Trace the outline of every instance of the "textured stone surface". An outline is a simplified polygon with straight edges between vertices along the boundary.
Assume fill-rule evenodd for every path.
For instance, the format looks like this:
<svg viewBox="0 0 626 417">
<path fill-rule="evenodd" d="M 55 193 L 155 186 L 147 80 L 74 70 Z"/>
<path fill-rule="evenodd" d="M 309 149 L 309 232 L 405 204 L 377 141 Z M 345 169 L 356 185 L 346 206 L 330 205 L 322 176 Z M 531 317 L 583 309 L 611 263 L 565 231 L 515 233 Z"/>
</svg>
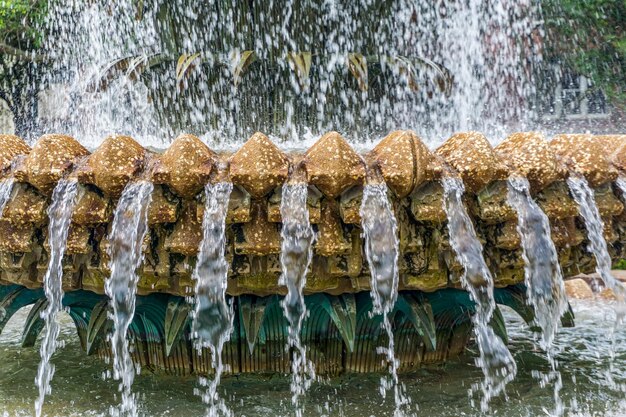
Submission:
<svg viewBox="0 0 626 417">
<path fill-rule="evenodd" d="M 199 246 L 202 239 L 202 231 L 201 222 L 198 222 L 196 214 L 197 209 L 195 202 L 188 202 L 186 206 L 182 210 L 180 218 L 176 223 L 172 232 L 167 238 L 165 242 L 165 249 L 172 253 L 181 254 L 189 256 L 196 255 L 199 249 Z"/>
<path fill-rule="evenodd" d="M 76 206 L 72 215 L 72 221 L 80 225 L 91 225 L 105 223 L 109 222 L 113 217 L 112 206 L 110 200 L 99 193 L 89 188 L 83 186 L 80 190 L 77 196 Z"/>
<path fill-rule="evenodd" d="M 241 186 L 252 195 L 253 198 L 261 198 L 280 185 L 287 179 L 289 168 L 289 162 L 285 154 L 264 135 L 261 133 L 257 132 L 230 158 L 230 175 L 233 183 Z"/>
<path fill-rule="evenodd" d="M 23 166 L 20 171 L 15 173 L 16 179 L 22 182 L 27 182 L 46 194 L 51 192 L 56 183 L 79 158 L 87 156 L 90 152 L 74 139 L 68 136 L 53 134 L 41 136 L 25 160 Z"/>
<path fill-rule="evenodd" d="M 594 294 L 591 288 L 586 281 L 580 278 L 565 280 L 565 287 L 568 298 L 577 299 L 590 299 L 594 298 Z"/>
<path fill-rule="evenodd" d="M 175 223 L 177 219 L 179 206 L 179 199 L 170 192 L 166 190 L 163 186 L 156 185 L 152 193 L 152 199 L 148 211 L 148 224 L 151 226 L 158 224 L 169 223 Z"/>
<path fill-rule="evenodd" d="M 77 173 L 79 180 L 83 183 L 94 184 L 110 197 L 116 198 L 120 196 L 127 183 L 144 168 L 146 156 L 146 152 L 143 147 L 130 137 L 126 136 L 109 136 L 103 142 L 88 159 L 86 164 Z"/>
<path fill-rule="evenodd" d="M 425 181 L 427 167 L 430 161 L 431 155 L 418 136 L 413 131 L 394 131 L 388 135 L 371 151 L 370 155 L 376 162 L 388 187 L 400 198 L 404 197 L 411 193 L 415 187 Z"/>
<path fill-rule="evenodd" d="M 501 161 L 508 166 L 512 174 L 520 175 L 528 179 L 533 191 L 539 191 L 555 181 L 564 177 L 565 173 L 560 169 L 554 152 L 545 138 L 540 132 L 525 132 L 523 133 L 516 133 L 509 136 L 495 148 L 496 154 Z"/>
<path fill-rule="evenodd" d="M 443 189 L 441 185 L 437 180 L 433 182 L 428 182 L 417 188 L 410 196 L 410 209 L 415 220 L 423 222 L 441 223 L 445 221 L 447 217 L 443 207 Z"/>
<path fill-rule="evenodd" d="M 306 152 L 303 163 L 307 172 L 309 183 L 316 186 L 320 191 L 329 197 L 333 198 L 338 196 L 352 186 L 363 183 L 365 176 L 365 165 L 362 158 L 356 153 L 338 132 L 330 132 L 323 136 Z"/>
<path fill-rule="evenodd" d="M 360 210 L 366 167 L 362 158 L 336 133 L 330 133 L 304 154 L 295 152 L 285 155 L 260 134 L 250 140 L 247 151 L 233 155 L 231 166 L 189 137 L 179 139 L 173 147 L 187 150 L 171 152 L 172 160 L 155 168 L 168 180 L 155 185 L 148 216 L 150 229 L 143 246 L 145 259 L 138 271 L 140 278 L 139 291 L 144 294 L 157 291 L 185 295 L 193 289 L 192 273 L 201 238 L 204 204 L 203 181 L 226 181 L 234 173 L 239 176 L 230 199 L 226 221 L 226 258 L 230 262 L 228 294 L 284 294 L 285 289 L 279 285 L 281 240 L 280 225 L 281 184 L 287 179 L 291 163 L 291 180 L 305 173 L 317 182 L 309 187 L 308 208 L 317 238 L 306 291 L 338 294 L 370 291 L 370 274 L 364 255 Z M 370 171 L 380 171 L 369 179 L 386 179 L 396 190 L 390 197 L 397 222 L 401 252 L 398 262 L 401 290 L 433 291 L 450 286 L 457 287 L 461 268 L 449 244 L 440 178 L 445 173 L 449 175 L 464 161 L 484 174 L 474 182 L 475 192 L 469 186 L 464 201 L 485 249 L 485 257 L 496 278 L 496 287 L 523 282 L 523 262 L 516 229 L 516 217 L 506 202 L 506 181 L 481 165 L 490 147 L 483 147 L 477 160 L 454 159 L 465 151 L 461 141 L 443 154 L 456 161 L 457 167 L 445 161 L 442 155 L 430 153 L 412 132 L 395 132 L 366 157 Z M 16 170 L 17 182 L 2 219 L 11 236 L 0 249 L 0 280 L 38 287 L 45 272 L 49 249 L 46 245 L 47 221 L 46 209 L 51 196 L 27 183 L 26 164 L 24 160 Z M 107 241 L 115 200 L 96 184 L 81 184 L 64 266 L 70 275 L 68 285 L 101 291 L 108 269 Z M 531 159 L 527 163 L 538 169 L 524 171 L 545 187 L 534 191 L 534 198 L 550 218 L 552 235 L 565 274 L 595 269 L 593 257 L 586 249 L 586 232 L 578 217 L 578 207 L 571 197 L 563 176 L 549 181 L 540 174 L 542 165 Z M 596 201 L 605 225 L 604 233 L 614 259 L 626 256 L 623 206 L 614 183 L 594 186 Z M 199 164 L 213 164 L 209 172 L 190 176 L 178 168 L 174 155 L 188 155 Z M 538 137 L 531 133 L 511 141 L 519 145 L 506 145 L 529 155 L 534 148 L 517 143 L 526 140 L 536 144 Z M 65 170 L 63 175 L 89 175 L 82 160 L 76 173 Z M 419 169 L 413 152 L 429 156 Z M 478 138 L 469 139 L 468 149 L 476 152 Z M 153 162 L 147 161 L 148 169 L 132 175 L 149 174 Z M 183 160 L 182 166 L 189 171 L 193 164 Z M 473 180 L 467 167 L 466 179 L 470 185 Z M 255 173 L 258 162 L 263 175 Z M 330 164 L 320 163 L 327 156 Z M 322 174 L 313 177 L 316 168 Z M 411 189 L 405 197 L 398 197 Z"/>
<path fill-rule="evenodd" d="M 33 224 L 39 226 L 43 225 L 47 221 L 46 210 L 47 205 L 45 196 L 43 196 L 32 187 L 26 184 L 17 184 L 13 190 L 12 197 L 5 207 L 3 214 L 3 218 L 16 225 Z"/>
<path fill-rule="evenodd" d="M 508 174 L 506 169 L 497 158 L 495 153 L 485 136 L 477 132 L 465 132 L 456 134 L 451 137 L 434 152 L 444 158 L 446 162 L 456 170 L 463 180 L 467 191 L 472 192 L 477 192 L 490 182 L 497 179 L 505 179 Z"/>
<path fill-rule="evenodd" d="M 603 148 L 599 142 L 594 140 L 592 135 L 586 134 L 566 134 L 555 136 L 549 144 L 561 162 L 570 170 L 585 177 L 592 187 L 617 179 L 617 170 L 611 165 Z"/>
<path fill-rule="evenodd" d="M 321 218 L 318 227 L 318 231 L 317 240 L 315 244 L 315 252 L 320 255 L 325 256 L 329 256 L 348 253 L 352 248 L 351 243 L 346 240 L 339 215 L 339 210 L 335 201 L 326 199 L 322 202 L 321 213 Z"/>
<path fill-rule="evenodd" d="M 0 220 L 0 234 L 3 238 L 0 241 L 0 251 L 14 253 L 25 253 L 33 250 L 33 237 L 35 230 L 30 224 L 14 224 L 4 220 Z"/>
<path fill-rule="evenodd" d="M 159 159 L 157 168 L 153 174 L 153 181 L 157 184 L 166 184 L 178 195 L 185 198 L 191 198 L 200 192 L 208 181 L 217 157 L 217 155 L 212 151 L 198 138 L 192 135 L 179 135 L 175 140 Z"/>
<path fill-rule="evenodd" d="M 9 169 L 10 169 L 12 163 L 18 155 L 26 155 L 30 152 L 30 148 L 25 141 L 18 137 L 13 135 L 0 135 L 0 175 Z"/>
<path fill-rule="evenodd" d="M 620 171 L 626 171 L 626 135 L 599 135 L 592 138 L 600 144 L 608 158 Z"/>
<path fill-rule="evenodd" d="M 506 181 L 498 180 L 491 183 L 481 189 L 476 195 L 477 208 L 473 211 L 479 218 L 487 223 L 498 223 L 517 219 L 517 215 L 514 209 L 508 203 L 508 187 Z"/>
<path fill-rule="evenodd" d="M 277 224 L 268 222 L 266 206 L 263 202 L 253 203 L 251 210 L 251 221 L 243 225 L 242 229 L 243 241 L 235 242 L 235 250 L 237 254 L 256 255 L 260 256 L 279 253 L 281 246 L 281 238 Z"/>
</svg>

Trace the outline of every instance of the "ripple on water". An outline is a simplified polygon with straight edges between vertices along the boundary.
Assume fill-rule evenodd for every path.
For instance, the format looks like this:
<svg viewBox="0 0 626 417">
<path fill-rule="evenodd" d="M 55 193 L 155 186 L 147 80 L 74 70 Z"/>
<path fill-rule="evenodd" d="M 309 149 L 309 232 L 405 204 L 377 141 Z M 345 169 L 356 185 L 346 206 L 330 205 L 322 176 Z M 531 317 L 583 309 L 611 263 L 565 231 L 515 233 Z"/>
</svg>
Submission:
<svg viewBox="0 0 626 417">
<path fill-rule="evenodd" d="M 626 393 L 610 389 L 606 377 L 609 348 L 607 337 L 612 325 L 614 312 L 609 304 L 590 301 L 574 301 L 572 305 L 576 316 L 576 328 L 562 328 L 555 342 L 558 349 L 564 385 L 562 396 L 569 417 L 614 417 L 626 415 Z M 117 381 L 101 378 L 109 367 L 97 358 L 85 356 L 82 352 L 69 315 L 62 313 L 60 340 L 66 344 L 56 352 L 54 359 L 56 364 L 55 389 L 44 404 L 44 414 L 50 416 L 107 416 L 110 405 L 118 402 Z M 473 383 L 479 382 L 483 374 L 474 366 L 471 354 L 445 366 L 425 368 L 410 376 L 401 376 L 409 395 L 419 404 L 420 415 L 448 417 L 481 415 L 470 406 L 467 392 Z M 553 401 L 550 388 L 541 389 L 531 374 L 532 370 L 550 367 L 541 352 L 533 350 L 532 335 L 520 318 L 504 307 L 511 342 L 510 348 L 519 366 L 518 378 L 507 386 L 508 400 L 495 399 L 491 407 L 492 414 L 509 417 L 545 415 L 544 407 L 549 410 Z M 40 357 L 37 348 L 20 348 L 21 331 L 29 310 L 24 308 L 9 321 L 0 339 L 0 416 L 30 416 L 37 391 L 33 383 Z M 392 415 L 394 406 L 392 397 L 383 402 L 377 394 L 379 375 L 346 375 L 323 384 L 314 384 L 304 400 L 307 404 L 305 416 L 336 416 L 355 417 Z M 220 391 L 237 416 L 279 416 L 292 414 L 289 376 L 264 377 L 243 376 L 223 379 Z M 135 380 L 135 389 L 141 400 L 140 415 L 202 416 L 206 408 L 194 394 L 195 377 L 182 378 L 151 374 L 145 371 Z M 618 383 L 626 384 L 626 329 L 622 328 L 616 336 L 618 349 L 613 377 Z"/>
</svg>

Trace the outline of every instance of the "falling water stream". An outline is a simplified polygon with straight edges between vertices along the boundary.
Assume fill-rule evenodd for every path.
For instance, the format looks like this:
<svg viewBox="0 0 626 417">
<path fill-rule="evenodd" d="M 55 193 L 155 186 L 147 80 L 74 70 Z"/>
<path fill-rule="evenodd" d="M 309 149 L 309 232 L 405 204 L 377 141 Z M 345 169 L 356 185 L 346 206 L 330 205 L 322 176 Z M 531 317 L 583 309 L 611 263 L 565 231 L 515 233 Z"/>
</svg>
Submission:
<svg viewBox="0 0 626 417">
<path fill-rule="evenodd" d="M 114 218 L 109 236 L 109 250 L 111 274 L 105 285 L 106 294 L 110 297 L 113 310 L 113 317 L 114 330 L 111 336 L 111 348 L 113 356 L 113 374 L 115 379 L 121 380 L 119 388 L 122 394 L 122 403 L 119 410 L 120 414 L 133 416 L 137 415 L 137 406 L 131 390 L 135 374 L 135 370 L 131 356 L 128 338 L 128 329 L 135 313 L 136 294 L 138 278 L 136 271 L 143 259 L 142 244 L 147 231 L 147 215 L 152 196 L 153 184 L 147 181 L 141 181 L 128 184 L 123 191 L 115 211 Z M 118 410 L 111 409 L 111 413 L 116 414 Z"/>
<path fill-rule="evenodd" d="M 364 187 L 362 201 L 360 209 L 361 222 L 365 244 L 365 253 L 370 271 L 371 295 L 373 306 L 372 315 L 382 315 L 383 320 L 382 324 L 388 339 L 388 347 L 378 347 L 378 353 L 383 355 L 388 366 L 389 376 L 381 377 L 380 392 L 384 399 L 388 390 L 393 389 L 395 407 L 394 416 L 402 416 L 410 405 L 410 400 L 406 394 L 404 385 L 399 382 L 398 377 L 399 360 L 395 357 L 394 336 L 391 321 L 389 316 L 393 309 L 398 295 L 398 284 L 399 280 L 398 267 L 399 247 L 397 229 L 397 223 L 387 196 L 387 185 L 383 184 L 369 184 Z"/>
<path fill-rule="evenodd" d="M 48 268 L 43 279 L 47 305 L 41 316 L 45 323 L 44 334 L 40 349 L 41 359 L 35 381 L 39 391 L 39 395 L 35 403 L 36 417 L 41 416 L 45 396 L 51 392 L 50 383 L 53 377 L 55 369 L 50 360 L 58 345 L 57 341 L 60 330 L 57 318 L 63 307 L 62 303 L 64 292 L 62 286 L 63 270 L 62 261 L 66 247 L 66 243 L 78 189 L 77 180 L 60 180 L 53 191 L 52 202 L 48 209 L 49 224 L 48 229 L 48 238 L 50 249 Z"/>
<path fill-rule="evenodd" d="M 597 262 L 596 270 L 602 280 L 607 287 L 612 290 L 622 306 L 626 300 L 626 290 L 623 285 L 610 273 L 612 264 L 604 234 L 604 224 L 601 217 L 595 200 L 595 196 L 586 179 L 578 176 L 570 176 L 567 180 L 568 185 L 572 195 L 579 207 L 580 213 L 584 221 L 588 234 L 588 238 L 590 242 L 589 249 L 593 254 Z M 618 320 L 622 320 L 625 312 L 623 310 L 619 312 Z"/>
<path fill-rule="evenodd" d="M 15 182 L 13 177 L 9 177 L 0 181 L 0 218 L 4 211 L 5 206 L 9 202 L 10 198 L 13 188 L 14 182 Z"/>
<path fill-rule="evenodd" d="M 557 252 L 551 237 L 549 219 L 532 198 L 530 192 L 530 186 L 528 180 L 522 177 L 510 177 L 508 184 L 508 202 L 517 212 L 518 221 L 517 230 L 521 240 L 523 258 L 525 263 L 525 279 L 528 301 L 534 311 L 534 321 L 541 329 L 539 345 L 546 353 L 551 366 L 551 371 L 547 374 L 537 374 L 543 386 L 554 380 L 554 390 L 555 410 L 553 415 L 562 415 L 564 410 L 559 394 L 562 387 L 562 380 L 555 357 L 553 349 L 553 342 L 558 330 L 561 317 L 568 310 L 568 305 L 562 273 L 559 265 Z"/>
<path fill-rule="evenodd" d="M 593 253 L 596 261 L 596 271 L 607 288 L 611 290 L 617 299 L 615 306 L 616 317 L 613 329 L 610 336 L 611 342 L 609 371 L 606 378 L 613 380 L 614 371 L 613 366 L 616 347 L 615 346 L 615 333 L 624 321 L 626 314 L 626 287 L 615 278 L 611 273 L 612 262 L 604 235 L 604 225 L 599 210 L 595 201 L 595 196 L 593 191 L 584 177 L 576 175 L 570 175 L 567 180 L 568 185 L 571 193 L 578 206 L 586 228 L 589 241 L 589 251 Z M 623 183 L 617 182 L 620 187 Z"/>
<path fill-rule="evenodd" d="M 514 379 L 517 371 L 517 366 L 510 352 L 502 340 L 496 335 L 489 323 L 495 310 L 494 291 L 494 281 L 490 271 L 487 266 L 483 254 L 483 247 L 477 236 L 470 218 L 463 203 L 464 185 L 459 178 L 445 177 L 441 180 L 444 191 L 444 209 L 447 215 L 450 243 L 464 269 L 461 279 L 462 286 L 468 290 L 476 306 L 476 311 L 472 318 L 477 343 L 480 353 L 475 363 L 483 370 L 484 379 L 480 387 L 483 393 L 481 401 L 481 409 L 486 412 L 489 407 L 490 400 L 504 391 L 507 384 Z"/>
<path fill-rule="evenodd" d="M 200 348 L 206 347 L 210 348 L 212 364 L 215 374 L 211 381 L 205 378 L 200 378 L 201 386 L 208 386 L 207 390 L 201 396 L 203 400 L 209 407 L 208 416 L 213 417 L 232 414 L 224 402 L 219 397 L 217 391 L 225 367 L 222 356 L 223 345 L 230 339 L 233 328 L 234 313 L 231 305 L 227 303 L 226 294 L 229 264 L 225 258 L 225 247 L 226 243 L 225 224 L 230 196 L 233 187 L 231 183 L 219 183 L 205 185 L 205 195 L 206 199 L 203 220 L 203 236 L 194 273 L 194 277 L 196 281 L 195 292 L 196 297 L 192 333 L 197 339 Z"/>
<path fill-rule="evenodd" d="M 280 279 L 280 284 L 286 286 L 288 291 L 286 296 L 281 303 L 284 315 L 288 322 L 288 348 L 291 352 L 291 383 L 292 401 L 297 417 L 302 416 L 303 410 L 300 404 L 300 397 L 306 393 L 315 378 L 315 371 L 313 363 L 308 359 L 306 349 L 301 340 L 300 334 L 303 322 L 307 315 L 307 311 L 303 294 L 307 272 L 312 256 L 312 246 L 315 239 L 315 235 L 310 223 L 307 205 L 308 188 L 306 183 L 284 183 L 282 190 L 282 196 L 280 208 L 282 223 L 281 235 L 282 239 L 280 260 L 282 273 Z"/>
</svg>

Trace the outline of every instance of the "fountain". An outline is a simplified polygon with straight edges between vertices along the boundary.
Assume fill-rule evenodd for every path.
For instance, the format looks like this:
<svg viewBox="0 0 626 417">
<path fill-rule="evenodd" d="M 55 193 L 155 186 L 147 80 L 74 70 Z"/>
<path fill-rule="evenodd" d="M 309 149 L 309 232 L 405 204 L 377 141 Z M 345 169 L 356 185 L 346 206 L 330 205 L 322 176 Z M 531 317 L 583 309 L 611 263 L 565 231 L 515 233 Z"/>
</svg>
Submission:
<svg viewBox="0 0 626 417">
<path fill-rule="evenodd" d="M 440 2 L 379 1 L 241 2 L 230 1 L 120 2 L 61 0 L 49 3 L 41 30 L 42 45 L 25 68 L 34 97 L 27 141 L 0 134 L 0 332 L 22 307 L 35 304 L 25 321 L 22 344 L 32 346 L 45 328 L 36 412 L 39 416 L 54 368 L 50 363 L 58 332 L 56 317 L 65 308 L 76 328 L 82 349 L 89 355 L 113 359 L 113 377 L 120 380 L 121 405 L 110 414 L 139 415 L 134 377 L 140 369 L 199 378 L 198 392 L 209 415 L 237 415 L 240 397 L 222 388 L 240 374 L 289 374 L 289 400 L 282 411 L 302 416 L 324 386 L 313 381 L 349 374 L 381 373 L 380 396 L 393 392 L 394 416 L 409 414 L 423 401 L 403 374 L 422 373 L 428 365 L 463 360 L 477 344 L 480 385 L 482 412 L 487 413 L 492 402 L 518 374 L 508 342 L 509 307 L 541 332 L 539 346 L 548 356 L 551 370 L 541 383 L 553 382 L 557 415 L 568 406 L 560 400 L 561 375 L 557 370 L 557 329 L 573 325 L 562 278 L 593 271 L 594 266 L 618 298 L 626 294 L 609 272 L 612 261 L 626 257 L 625 219 L 611 187 L 626 185 L 593 164 L 575 170 L 587 157 L 563 157 L 566 152 L 534 133 L 520 134 L 492 147 L 507 132 L 534 123 L 535 68 L 544 46 L 541 6 L 528 0 L 496 2 L 444 0 Z M 34 142 L 40 131 L 62 131 L 79 138 L 93 153 L 69 137 L 49 134 Z M 315 413 L 332 415 L 332 393 L 325 404 L 313 403 Z M 568 183 L 588 227 L 583 228 L 567 189 Z M 362 410 L 355 401 L 354 413 L 383 414 L 389 410 Z M 587 154 L 588 143 L 575 142 L 569 148 Z M 274 414 L 261 408 L 241 414 Z M 567 170 L 584 177 L 565 180 Z M 595 253 L 584 250 L 586 234 Z M 353 377 L 368 387 L 367 376 Z M 37 313 L 48 302 L 43 320 Z M 144 404 L 146 414 L 160 414 Z"/>
<path fill-rule="evenodd" d="M 566 313 L 569 308 L 557 252 L 551 236 L 549 219 L 532 198 L 530 192 L 530 185 L 527 179 L 522 177 L 511 177 L 508 182 L 508 202 L 516 210 L 518 218 L 517 230 L 520 235 L 525 265 L 525 281 L 527 289 L 527 298 L 534 311 L 534 322 L 541 330 L 539 347 L 546 352 L 551 366 L 551 372 L 545 376 L 540 375 L 543 386 L 554 379 L 555 415 L 562 415 L 564 411 L 562 402 L 559 395 L 562 384 L 562 378 L 560 374 L 553 349 L 553 342 L 558 330 L 561 317 Z"/>
<path fill-rule="evenodd" d="M 590 243 L 589 249 L 593 254 L 597 263 L 597 272 L 605 285 L 613 291 L 618 300 L 622 303 L 626 300 L 626 290 L 623 285 L 612 276 L 610 272 L 612 263 L 603 234 L 604 225 L 597 207 L 594 200 L 594 193 L 584 178 L 575 176 L 570 176 L 567 181 L 573 197 L 579 206 L 581 215 L 585 223 Z M 619 315 L 618 320 L 620 320 L 622 315 Z"/>
<path fill-rule="evenodd" d="M 325 135 L 306 152 L 285 154 L 266 136 L 257 132 L 235 154 L 217 154 L 192 135 L 181 135 L 164 153 L 153 153 L 127 137 L 110 137 L 91 154 L 67 136 L 44 136 L 23 160 L 15 156 L 13 190 L 0 218 L 0 233 L 11 238 L 0 240 L 0 330 L 21 307 L 35 303 L 38 312 L 47 300 L 41 288 L 50 262 L 60 262 L 61 243 L 48 246 L 44 237 L 49 226 L 54 228 L 47 241 L 63 242 L 53 208 L 46 217 L 50 193 L 71 184 L 80 188 L 72 208 L 70 198 L 53 198 L 52 203 L 63 203 L 67 237 L 63 261 L 64 296 L 60 304 L 74 322 L 86 352 L 105 358 L 113 354 L 114 376 L 121 379 L 122 406 L 113 413 L 137 414 L 136 398 L 131 388 L 136 372 L 141 368 L 181 375 L 197 374 L 208 388 L 201 395 L 214 415 L 234 413 L 238 405 L 217 396 L 218 384 L 230 383 L 229 375 L 248 373 L 290 373 L 295 413 L 305 413 L 303 405 L 318 388 L 308 389 L 315 375 L 329 378 L 345 373 L 384 373 L 381 394 L 393 393 L 395 415 L 408 414 L 420 398 L 407 394 L 411 388 L 401 376 L 431 364 L 457 360 L 475 336 L 482 379 L 482 409 L 514 378 L 516 366 L 506 346 L 506 326 L 495 303 L 508 305 L 530 323 L 543 327 L 540 342 L 556 372 L 557 351 L 549 348 L 566 305 L 559 278 L 595 270 L 593 255 L 584 249 L 583 229 L 575 221 L 579 208 L 569 195 L 553 146 L 537 135 L 517 135 L 493 149 L 486 138 L 475 132 L 456 135 L 432 153 L 413 132 L 395 131 L 362 157 L 336 131 Z M 611 189 L 615 176 L 599 182 L 596 209 L 610 231 L 621 231 L 623 206 Z M 23 338 L 25 345 L 32 345 L 44 324 L 36 313 L 27 319 Z M 617 232 L 606 236 L 618 251 L 623 238 Z M 558 374 L 550 372 L 543 384 L 553 381 L 558 396 Z M 210 362 L 197 354 L 209 347 Z M 587 175 L 594 179 L 603 173 L 593 168 Z M 294 169 L 307 176 L 295 182 Z M 609 252 L 609 261 L 622 255 Z M 107 321 L 108 303 L 114 308 Z M 564 314 L 564 326 L 573 324 Z"/>
</svg>

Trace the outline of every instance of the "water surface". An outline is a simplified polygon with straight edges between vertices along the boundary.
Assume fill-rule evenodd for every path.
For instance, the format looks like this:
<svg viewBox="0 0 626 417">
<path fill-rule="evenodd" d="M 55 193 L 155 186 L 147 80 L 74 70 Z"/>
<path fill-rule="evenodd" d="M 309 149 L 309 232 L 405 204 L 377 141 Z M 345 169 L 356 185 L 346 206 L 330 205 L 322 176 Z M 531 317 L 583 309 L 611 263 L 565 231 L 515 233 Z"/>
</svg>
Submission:
<svg viewBox="0 0 626 417">
<path fill-rule="evenodd" d="M 562 399 L 568 416 L 626 416 L 626 328 L 618 330 L 614 380 L 622 387 L 609 387 L 607 381 L 609 344 L 607 338 L 614 321 L 614 309 L 605 303 L 573 301 L 577 327 L 561 329 L 555 340 L 556 355 L 563 377 Z M 43 411 L 46 416 L 93 416 L 108 415 L 109 407 L 119 403 L 118 382 L 102 376 L 110 372 L 110 366 L 94 357 L 88 357 L 82 352 L 70 318 L 63 312 L 60 340 L 65 342 L 53 359 L 56 365 L 55 389 L 46 399 Z M 482 381 L 482 372 L 474 366 L 475 347 L 463 357 L 445 365 L 426 368 L 415 374 L 400 376 L 413 405 L 419 407 L 418 416 L 479 416 L 479 398 L 471 405 L 468 393 L 471 385 Z M 511 341 L 510 348 L 518 366 L 518 377 L 506 387 L 508 399 L 496 398 L 491 403 L 491 416 L 524 417 L 548 415 L 548 411 L 553 409 L 552 388 L 541 389 L 532 375 L 532 370 L 549 371 L 549 365 L 542 352 L 534 350 L 530 330 L 513 312 L 503 308 Z M 38 348 L 21 348 L 19 340 L 29 309 L 22 309 L 10 320 L 0 339 L 0 416 L 29 416 L 34 414 L 34 401 L 38 393 L 33 383 L 40 358 Z M 304 416 L 338 416 L 355 417 L 392 415 L 395 401 L 389 395 L 385 401 L 378 395 L 379 375 L 346 375 L 322 384 L 314 383 L 302 402 L 305 407 Z M 220 393 L 237 416 L 293 416 L 289 376 L 282 376 L 258 376 L 226 377 L 220 386 Z M 140 399 L 139 414 L 154 416 L 200 416 L 205 414 L 205 404 L 192 392 L 198 381 L 195 377 L 171 377 L 145 370 L 135 379 L 134 390 Z"/>
</svg>

